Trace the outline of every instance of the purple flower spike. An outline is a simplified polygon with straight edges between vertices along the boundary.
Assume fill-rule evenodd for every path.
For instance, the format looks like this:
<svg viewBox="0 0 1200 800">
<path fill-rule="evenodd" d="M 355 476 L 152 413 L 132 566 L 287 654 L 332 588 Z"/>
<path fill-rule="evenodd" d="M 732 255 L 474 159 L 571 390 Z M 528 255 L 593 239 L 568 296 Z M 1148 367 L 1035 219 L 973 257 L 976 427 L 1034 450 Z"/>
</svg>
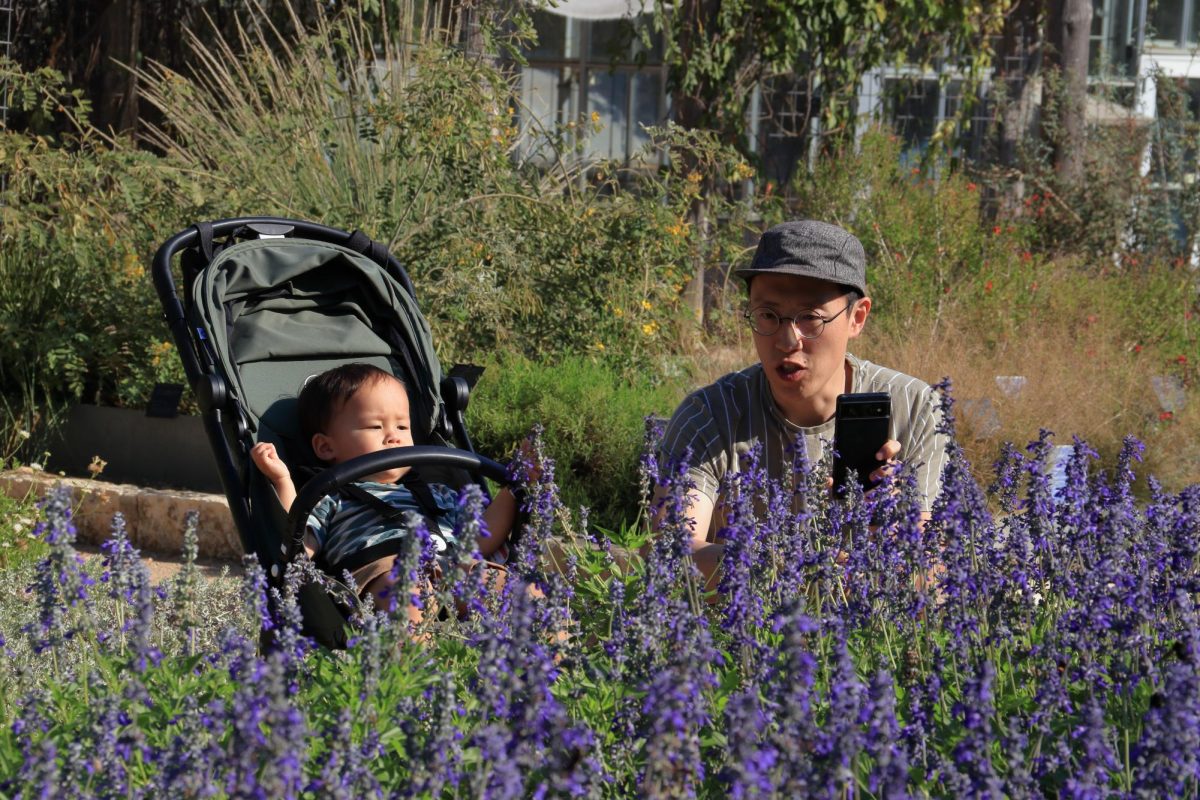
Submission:
<svg viewBox="0 0 1200 800">
<path fill-rule="evenodd" d="M 30 587 L 38 610 L 38 620 L 24 627 L 34 653 L 42 653 L 58 647 L 79 633 L 91 630 L 94 618 L 89 588 L 96 582 L 85 572 L 83 559 L 75 550 L 76 529 L 72 521 L 72 494 L 69 488 L 61 484 L 50 489 L 38 506 L 43 518 L 35 528 L 35 534 L 44 539 L 49 546 L 49 554 L 36 564 L 34 584 Z"/>
</svg>

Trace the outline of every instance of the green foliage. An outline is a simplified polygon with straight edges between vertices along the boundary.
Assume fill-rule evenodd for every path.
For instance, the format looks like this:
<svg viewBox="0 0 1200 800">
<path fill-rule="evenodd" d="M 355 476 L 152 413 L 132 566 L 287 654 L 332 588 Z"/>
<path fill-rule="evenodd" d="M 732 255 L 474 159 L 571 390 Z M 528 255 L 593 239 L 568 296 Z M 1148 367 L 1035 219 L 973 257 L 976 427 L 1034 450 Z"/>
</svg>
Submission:
<svg viewBox="0 0 1200 800">
<path fill-rule="evenodd" d="M 935 326 L 949 314 L 962 313 L 964 306 L 990 319 L 989 334 L 998 339 L 1011 334 L 1025 321 L 1036 298 L 1028 288 L 1036 280 L 1033 257 L 1025 242 L 1028 234 L 1023 226 L 988 224 L 981 216 L 979 186 L 961 174 L 951 173 L 936 181 L 924 177 L 919 169 L 903 167 L 900 137 L 877 127 L 864 134 L 855 153 L 824 159 L 811 174 L 801 175 L 793 188 L 793 215 L 835 221 L 858 235 L 868 253 L 868 288 L 873 300 L 872 325 L 883 329 L 880 336 L 896 335 L 911 329 L 915 322 L 932 319 Z"/>
<path fill-rule="evenodd" d="M 77 399 L 123 405 L 144 403 L 155 381 L 181 378 L 181 366 L 170 349 L 144 266 L 160 239 L 187 221 L 212 215 L 214 194 L 192 175 L 171 167 L 152 155 L 103 141 L 96 132 L 84 127 L 58 141 L 0 129 L 0 170 L 9 176 L 0 203 L 0 390 L 6 411 L 5 424 L 31 433 L 29 448 L 43 443 L 44 425 L 61 402 Z M 23 87 L 17 96 L 22 108 L 48 109 L 79 122 L 87 107 L 76 103 L 50 70 L 26 76 L 8 72 Z"/>
<path fill-rule="evenodd" d="M 546 451 L 554 459 L 563 501 L 569 508 L 588 505 L 592 523 L 614 530 L 636 518 L 641 508 L 638 481 L 638 461 L 644 437 L 645 418 L 650 415 L 669 416 L 683 394 L 680 380 L 665 381 L 661 374 L 646 374 L 625 379 L 598 360 L 584 356 L 566 357 L 554 363 L 535 362 L 520 356 L 508 356 L 488 365 L 468 408 L 468 427 L 480 452 L 495 454 L 510 453 L 518 442 L 529 433 L 535 423 L 543 425 Z"/>
<path fill-rule="evenodd" d="M 157 66 L 140 75 L 147 96 L 169 123 L 152 138 L 172 162 L 203 171 L 226 196 L 229 213 L 242 209 L 314 219 L 346 229 L 360 228 L 385 241 L 410 272 L 444 359 L 469 360 L 500 348 L 546 359 L 583 351 L 601 355 L 626 372 L 651 362 L 650 352 L 674 341 L 679 319 L 678 295 L 684 278 L 678 263 L 692 251 L 677 201 L 692 184 L 672 176 L 645 185 L 606 166 L 564 166 L 588 131 L 574 123 L 545 133 L 544 148 L 531 142 L 529 150 L 550 155 L 551 170 L 517 159 L 515 110 L 508 106 L 509 80 L 492 64 L 430 41 L 415 49 L 403 37 L 379 38 L 365 15 L 353 11 L 322 19 L 312 33 L 279 41 L 256 31 L 240 48 L 195 46 L 206 70 L 196 81 Z"/>
<path fill-rule="evenodd" d="M 34 526 L 38 517 L 38 512 L 34 502 L 29 498 L 12 498 L 0 492 L 0 570 L 15 569 L 31 563 L 44 556 L 46 548 L 43 542 L 34 535 Z"/>
<path fill-rule="evenodd" d="M 868 255 L 868 284 L 873 303 L 867 333 L 852 347 L 856 353 L 930 381 L 949 375 L 972 403 L 986 397 L 997 414 L 990 422 L 969 418 L 963 441 L 978 465 L 1001 441 L 1031 439 L 1042 427 L 1056 431 L 1062 444 L 1078 433 L 1105 455 L 1116 456 L 1127 433 L 1149 442 L 1147 467 L 1169 486 L 1181 487 L 1200 478 L 1200 454 L 1182 432 L 1197 414 L 1195 353 L 1200 352 L 1199 309 L 1194 272 L 1179 256 L 1139 253 L 1094 255 L 1077 240 L 1075 255 L 1065 256 L 1045 238 L 1060 230 L 1064 236 L 1086 235 L 1087 228 L 1056 227 L 1045 221 L 1065 199 L 1052 193 L 1034 192 L 1015 208 L 989 219 L 980 200 L 989 187 L 984 180 L 946 171 L 935 182 L 901 165 L 900 141 L 885 130 L 868 131 L 857 150 L 824 160 L 791 188 L 787 215 L 835 220 L 860 236 Z M 1177 379 L 1185 394 L 1181 408 L 1165 409 L 1154 386 L 1165 377 Z M 999 375 L 1024 375 L 1029 387 L 1021 398 L 1005 396 L 994 379 Z"/>
<path fill-rule="evenodd" d="M 819 90 L 822 130 L 841 139 L 854 129 L 856 110 L 855 97 L 864 74 L 882 63 L 923 62 L 938 58 L 954 60 L 972 81 L 985 74 L 991 63 L 991 35 L 998 31 L 1010 3 L 944 3 L 933 0 L 874 0 L 850 4 L 841 0 L 804 0 L 787 3 L 765 3 L 748 0 L 710 4 L 690 0 L 677 4 L 655 4 L 654 29 L 662 31 L 668 71 L 668 88 L 675 98 L 680 116 L 688 126 L 719 131 L 722 141 L 741 146 L 751 88 L 763 78 L 793 75 L 800 83 Z"/>
</svg>

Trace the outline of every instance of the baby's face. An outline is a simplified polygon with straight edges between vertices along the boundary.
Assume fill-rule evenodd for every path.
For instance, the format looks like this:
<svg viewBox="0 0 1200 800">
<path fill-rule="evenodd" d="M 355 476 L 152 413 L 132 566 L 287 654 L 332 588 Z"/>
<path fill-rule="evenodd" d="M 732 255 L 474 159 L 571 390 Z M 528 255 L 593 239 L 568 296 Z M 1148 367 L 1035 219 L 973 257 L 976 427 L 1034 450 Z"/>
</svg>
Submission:
<svg viewBox="0 0 1200 800">
<path fill-rule="evenodd" d="M 382 379 L 362 387 L 334 412 L 325 432 L 314 435 L 312 444 L 315 454 L 320 458 L 333 464 L 341 463 L 355 457 L 389 448 L 413 445 L 409 404 L 405 389 L 399 381 L 392 379 Z M 408 466 L 367 476 L 366 480 L 384 483 L 395 483 L 409 470 Z"/>
</svg>

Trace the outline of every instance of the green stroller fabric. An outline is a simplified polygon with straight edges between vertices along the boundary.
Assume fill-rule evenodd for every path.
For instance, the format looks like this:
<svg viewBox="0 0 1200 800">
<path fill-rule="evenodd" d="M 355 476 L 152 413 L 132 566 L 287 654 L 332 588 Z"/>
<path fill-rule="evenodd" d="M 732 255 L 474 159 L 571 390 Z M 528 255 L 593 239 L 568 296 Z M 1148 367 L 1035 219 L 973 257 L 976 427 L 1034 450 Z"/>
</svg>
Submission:
<svg viewBox="0 0 1200 800">
<path fill-rule="evenodd" d="M 341 246 L 304 239 L 266 238 L 234 244 L 214 258 L 211 266 L 192 287 L 194 306 L 211 341 L 210 354 L 223 369 L 252 438 L 296 447 L 295 398 L 307 377 L 351 360 L 373 363 L 399 376 L 407 385 L 414 422 L 414 437 L 418 444 L 437 440 L 444 413 L 440 397 L 441 367 L 434 351 L 429 326 L 412 297 L 388 272 L 365 256 Z"/>
</svg>

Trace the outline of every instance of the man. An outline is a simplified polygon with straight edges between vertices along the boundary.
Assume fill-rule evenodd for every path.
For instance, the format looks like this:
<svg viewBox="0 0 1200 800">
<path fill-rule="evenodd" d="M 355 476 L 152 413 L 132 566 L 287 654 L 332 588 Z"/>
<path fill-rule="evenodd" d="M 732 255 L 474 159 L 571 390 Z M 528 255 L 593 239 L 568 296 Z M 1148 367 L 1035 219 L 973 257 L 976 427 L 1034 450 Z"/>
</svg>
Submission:
<svg viewBox="0 0 1200 800">
<path fill-rule="evenodd" d="M 726 473 L 739 471 L 741 457 L 758 441 L 763 446 L 762 458 L 772 479 L 789 479 L 795 443 L 801 435 L 811 464 L 822 458 L 821 439 L 832 440 L 837 396 L 848 392 L 888 392 L 892 403 L 891 438 L 876 456 L 888 463 L 871 475 L 878 480 L 897 457 L 916 466 L 922 511 L 927 515 L 938 490 L 945 457 L 944 437 L 936 432 L 939 417 L 937 397 L 929 385 L 913 377 L 867 362 L 848 353 L 848 343 L 862 333 L 872 305 L 866 289 L 866 254 L 858 239 L 836 225 L 803 219 L 780 224 L 763 233 L 751 264 L 736 271 L 747 283 L 747 316 L 760 363 L 728 375 L 686 397 L 669 422 L 661 446 L 662 461 L 680 460 L 690 450 L 688 473 L 696 485 L 687 498 L 687 514 L 693 524 L 692 551 L 697 565 L 709 580 L 715 576 L 723 546 L 713 538 L 720 525 L 720 481 Z"/>
</svg>

